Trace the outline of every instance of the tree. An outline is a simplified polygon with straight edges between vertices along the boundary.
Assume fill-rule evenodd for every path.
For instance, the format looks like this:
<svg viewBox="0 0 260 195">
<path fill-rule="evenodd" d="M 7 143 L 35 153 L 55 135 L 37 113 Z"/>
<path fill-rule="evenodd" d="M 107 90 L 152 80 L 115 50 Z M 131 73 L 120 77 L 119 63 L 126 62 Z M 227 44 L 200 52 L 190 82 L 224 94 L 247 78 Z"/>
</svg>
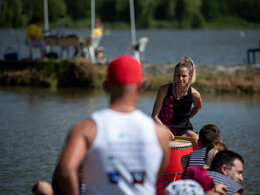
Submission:
<svg viewBox="0 0 260 195">
<path fill-rule="evenodd" d="M 135 11 L 136 21 L 137 27 L 144 28 L 146 28 L 150 26 L 150 22 L 154 19 L 154 14 L 156 9 L 156 5 L 157 5 L 156 1 L 152 0 L 144 0 L 140 1 L 135 1 Z"/>
<path fill-rule="evenodd" d="M 219 4 L 218 0 L 202 0 L 202 3 L 201 12 L 203 15 L 206 21 L 211 21 L 220 16 L 219 8 Z"/>
<path fill-rule="evenodd" d="M 20 0 L 2 0 L 1 12 L 0 21 L 0 26 L 2 27 L 6 27 L 10 28 L 15 27 L 20 27 L 20 26 L 22 23 L 22 18 L 20 17 L 22 12 L 22 4 Z"/>
<path fill-rule="evenodd" d="M 198 28 L 203 26 L 204 20 L 203 16 L 202 16 L 200 11 L 202 3 L 202 1 L 200 0 L 177 0 L 176 9 L 176 17 L 179 21 L 180 23 L 180 27 L 185 28 Z"/>
<path fill-rule="evenodd" d="M 49 0 L 48 4 L 49 10 L 48 8 L 49 12 L 49 18 L 51 22 L 57 22 L 59 16 L 63 15 L 64 17 L 66 14 L 66 5 L 64 1 L 62 0 Z"/>
<path fill-rule="evenodd" d="M 173 20 L 175 19 L 175 15 L 176 1 L 174 0 L 167 0 L 163 1 L 158 1 L 155 9 L 155 16 L 154 14 L 155 19 L 164 20 Z"/>
<path fill-rule="evenodd" d="M 237 15 L 245 19 L 249 22 L 260 22 L 260 5 L 259 0 L 237 0 L 236 7 L 235 5 L 236 11 Z"/>
<path fill-rule="evenodd" d="M 99 0 L 101 1 L 97 1 L 96 8 L 97 8 L 97 12 L 96 14 L 98 17 L 99 15 L 102 20 L 102 21 L 113 22 L 117 22 L 121 21 L 125 22 L 129 22 L 130 19 L 129 14 L 129 0 Z"/>
<path fill-rule="evenodd" d="M 90 4 L 91 6 L 90 0 L 65 0 L 67 6 L 67 10 L 68 14 L 72 19 L 73 20 L 78 20 L 83 19 L 89 17 L 90 11 Z"/>
</svg>

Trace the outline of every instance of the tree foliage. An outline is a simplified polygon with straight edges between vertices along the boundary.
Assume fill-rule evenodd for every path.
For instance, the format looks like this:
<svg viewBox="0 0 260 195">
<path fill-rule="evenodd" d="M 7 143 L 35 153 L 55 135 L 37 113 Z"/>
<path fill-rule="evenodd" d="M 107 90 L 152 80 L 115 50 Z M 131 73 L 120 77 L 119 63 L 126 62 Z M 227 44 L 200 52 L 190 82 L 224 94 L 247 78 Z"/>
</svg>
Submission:
<svg viewBox="0 0 260 195">
<path fill-rule="evenodd" d="M 90 9 L 90 1 L 88 0 L 65 0 L 65 2 L 67 6 L 67 14 L 74 20 L 78 20 L 80 19 L 89 17 Z"/>
<path fill-rule="evenodd" d="M 22 21 L 22 19 L 20 16 L 20 14 L 22 10 L 22 5 L 20 0 L 2 0 L 1 10 L 0 21 L 0 26 L 3 27 L 19 27 L 19 23 L 20 25 Z"/>
<path fill-rule="evenodd" d="M 219 20 L 224 21 L 223 18 L 235 18 L 239 21 L 245 21 L 245 23 L 260 23 L 260 4 L 259 0 L 134 0 L 136 24 L 138 28 L 145 28 L 154 27 L 152 22 L 156 21 L 158 25 L 161 22 L 167 22 L 171 27 L 178 28 L 202 28 L 206 23 L 210 23 Z M 43 19 L 44 17 L 43 4 L 44 0 L 1 0 L 0 21 L 0 27 L 25 27 L 26 24 L 25 19 L 28 23 L 33 13 Z M 49 21 L 53 24 L 57 24 L 57 20 L 60 15 L 64 15 L 71 22 L 90 21 L 91 15 L 91 0 L 48 0 L 49 14 Z M 130 19 L 129 0 L 95 0 L 95 13 L 96 18 L 100 19 L 105 23 L 110 23 L 123 22 L 129 24 Z"/>
</svg>

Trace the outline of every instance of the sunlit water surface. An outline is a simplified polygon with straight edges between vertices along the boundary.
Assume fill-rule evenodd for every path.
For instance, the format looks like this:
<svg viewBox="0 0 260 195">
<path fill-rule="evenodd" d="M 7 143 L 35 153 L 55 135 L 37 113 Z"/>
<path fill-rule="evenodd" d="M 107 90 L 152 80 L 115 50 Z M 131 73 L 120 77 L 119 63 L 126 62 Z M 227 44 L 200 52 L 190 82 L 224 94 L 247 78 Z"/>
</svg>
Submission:
<svg viewBox="0 0 260 195">
<path fill-rule="evenodd" d="M 0 131 L 1 135 L 0 142 L 0 194 L 30 194 L 31 187 L 36 181 L 41 180 L 51 181 L 52 174 L 63 145 L 66 135 L 71 126 L 77 121 L 89 117 L 92 112 L 108 105 L 108 96 L 99 90 L 92 91 L 88 91 L 84 89 L 65 89 L 54 91 L 46 89 L 18 88 L 0 87 Z M 245 194 L 257 194 L 260 190 L 260 179 L 259 175 L 260 171 L 260 158 L 259 154 L 260 150 L 259 142 L 260 112 L 260 100 L 259 96 L 242 97 L 232 96 L 211 97 L 203 96 L 203 108 L 192 120 L 195 131 L 199 131 L 202 126 L 209 123 L 216 124 L 221 130 L 223 142 L 231 149 L 241 154 L 245 158 L 244 175 L 244 181 L 242 184 L 245 188 Z M 142 93 L 138 102 L 138 107 L 150 116 L 156 93 Z"/>
</svg>

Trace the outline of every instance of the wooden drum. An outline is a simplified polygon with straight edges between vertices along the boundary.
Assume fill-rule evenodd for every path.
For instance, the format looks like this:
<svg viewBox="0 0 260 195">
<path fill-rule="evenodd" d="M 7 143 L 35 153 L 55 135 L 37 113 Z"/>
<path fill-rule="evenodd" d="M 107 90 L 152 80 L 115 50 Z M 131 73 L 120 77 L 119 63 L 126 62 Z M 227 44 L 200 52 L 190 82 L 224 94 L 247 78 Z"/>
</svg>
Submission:
<svg viewBox="0 0 260 195">
<path fill-rule="evenodd" d="M 165 171 L 158 180 L 156 186 L 157 191 L 157 195 L 164 195 L 164 191 L 167 185 L 173 181 L 180 180 L 181 178 L 182 171 L 181 160 L 182 156 L 187 155 L 188 155 L 193 151 L 193 147 L 191 142 L 186 140 L 177 140 L 173 141 L 170 141 L 169 145 L 170 151 L 169 159 L 167 167 Z"/>
</svg>

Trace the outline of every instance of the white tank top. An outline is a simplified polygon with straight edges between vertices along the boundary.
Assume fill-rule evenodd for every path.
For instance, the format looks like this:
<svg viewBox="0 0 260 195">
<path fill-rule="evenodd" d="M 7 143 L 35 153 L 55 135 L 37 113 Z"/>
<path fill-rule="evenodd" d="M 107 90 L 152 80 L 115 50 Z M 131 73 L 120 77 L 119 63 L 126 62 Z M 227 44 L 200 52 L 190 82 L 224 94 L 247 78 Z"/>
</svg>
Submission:
<svg viewBox="0 0 260 195">
<path fill-rule="evenodd" d="M 153 120 L 138 109 L 130 113 L 122 113 L 114 111 L 110 109 L 103 109 L 93 113 L 91 118 L 95 121 L 97 128 L 97 132 L 96 137 L 92 145 L 87 152 L 87 155 L 84 162 L 84 182 L 86 186 L 86 194 L 97 195 L 120 195 L 118 194 L 136 195 L 140 194 L 147 195 L 155 194 L 155 185 L 162 158 L 163 153 L 157 138 Z"/>
</svg>

